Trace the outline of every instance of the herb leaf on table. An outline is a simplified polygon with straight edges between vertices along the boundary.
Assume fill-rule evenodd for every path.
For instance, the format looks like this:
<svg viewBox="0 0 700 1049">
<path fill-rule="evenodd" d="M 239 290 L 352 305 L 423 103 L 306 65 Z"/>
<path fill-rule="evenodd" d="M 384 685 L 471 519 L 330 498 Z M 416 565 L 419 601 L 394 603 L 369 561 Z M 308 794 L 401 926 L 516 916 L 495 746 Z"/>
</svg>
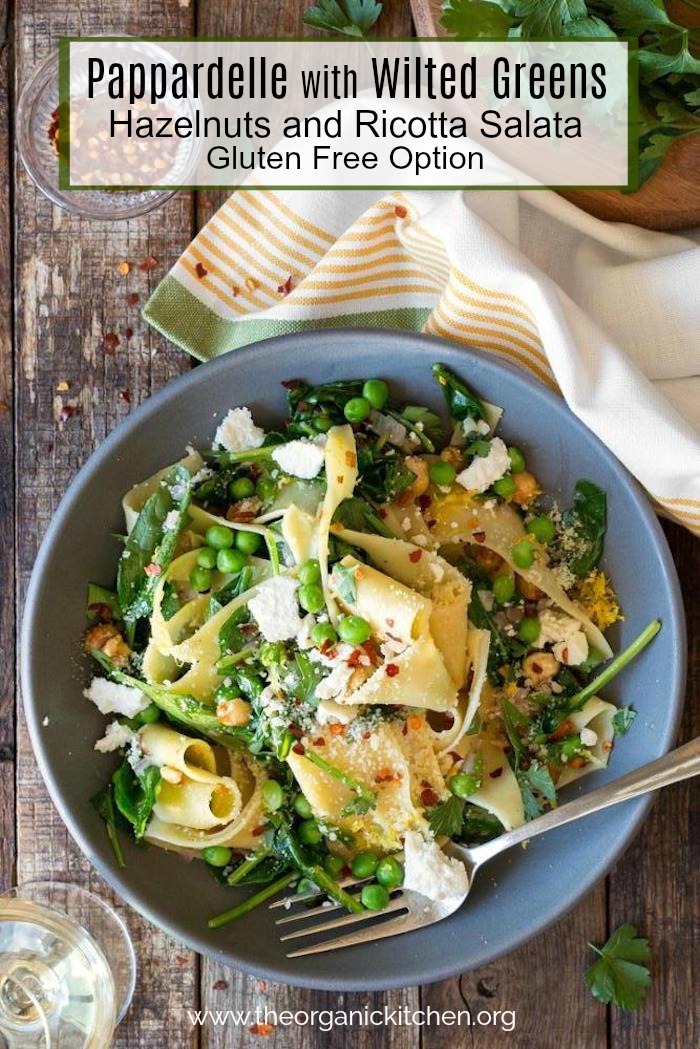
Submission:
<svg viewBox="0 0 700 1049">
<path fill-rule="evenodd" d="M 630 924 L 622 924 L 610 937 L 606 944 L 601 948 L 589 943 L 589 947 L 599 955 L 598 959 L 586 972 L 585 981 L 594 997 L 605 1004 L 612 1003 L 627 1011 L 638 1009 L 643 1003 L 652 978 L 648 966 L 651 954 L 647 939 L 637 936 L 637 929 Z"/>
</svg>

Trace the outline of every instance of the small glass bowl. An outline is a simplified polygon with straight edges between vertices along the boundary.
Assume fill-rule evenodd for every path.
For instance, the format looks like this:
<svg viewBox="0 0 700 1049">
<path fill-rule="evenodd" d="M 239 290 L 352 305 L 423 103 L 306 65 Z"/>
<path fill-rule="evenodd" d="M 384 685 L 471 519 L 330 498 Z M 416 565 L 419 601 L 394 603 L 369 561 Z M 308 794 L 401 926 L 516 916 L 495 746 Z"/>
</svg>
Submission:
<svg viewBox="0 0 700 1049">
<path fill-rule="evenodd" d="M 177 189 L 134 190 L 64 190 L 58 186 L 59 172 L 58 157 L 48 134 L 58 105 L 58 81 L 59 59 L 57 50 L 39 67 L 21 92 L 17 110 L 16 135 L 19 155 L 27 172 L 40 191 L 55 204 L 74 214 L 98 220 L 115 220 L 126 219 L 147 213 L 161 206 L 174 195 Z"/>
</svg>

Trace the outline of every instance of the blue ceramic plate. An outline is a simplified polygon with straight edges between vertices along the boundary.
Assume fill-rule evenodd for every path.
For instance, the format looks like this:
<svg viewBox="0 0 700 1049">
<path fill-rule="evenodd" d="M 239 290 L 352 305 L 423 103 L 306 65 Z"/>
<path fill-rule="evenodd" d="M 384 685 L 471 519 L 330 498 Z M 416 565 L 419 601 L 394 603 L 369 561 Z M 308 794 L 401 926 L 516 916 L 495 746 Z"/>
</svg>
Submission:
<svg viewBox="0 0 700 1049">
<path fill-rule="evenodd" d="M 118 870 L 102 823 L 88 800 L 108 779 L 109 761 L 92 751 L 104 720 L 80 694 L 91 671 L 80 655 L 86 581 L 112 581 L 118 548 L 109 534 L 121 531 L 120 498 L 131 485 L 180 457 L 187 443 L 209 445 L 218 419 L 233 405 L 247 404 L 261 424 L 270 426 L 287 415 L 282 380 L 300 376 L 316 383 L 358 376 L 384 376 L 405 398 L 442 410 L 442 396 L 430 373 L 430 363 L 442 359 L 484 398 L 505 407 L 502 431 L 523 448 L 545 490 L 567 504 L 579 477 L 593 479 L 609 493 L 609 525 L 604 566 L 613 578 L 626 617 L 613 640 L 617 646 L 627 644 L 654 616 L 662 619 L 664 628 L 650 647 L 608 690 L 618 704 L 633 704 L 639 714 L 630 732 L 617 743 L 609 770 L 587 777 L 577 789 L 588 790 L 663 754 L 674 743 L 684 687 L 686 641 L 677 577 L 664 536 L 639 487 L 604 446 L 544 386 L 490 357 L 428 337 L 373 330 L 328 331 L 282 337 L 245 348 L 191 371 L 142 405 L 104 442 L 77 476 L 55 515 L 41 549 L 30 584 L 23 627 L 22 676 L 26 712 L 36 756 L 54 803 L 83 852 L 120 894 L 138 911 L 192 948 L 252 974 L 297 985 L 342 990 L 407 986 L 441 979 L 492 961 L 543 930 L 583 897 L 626 848 L 645 815 L 650 801 L 638 799 L 555 831 L 493 862 L 460 912 L 432 928 L 323 956 L 286 960 L 269 911 L 261 909 L 218 931 L 207 930 L 207 919 L 233 903 L 238 890 L 223 890 L 198 863 L 187 863 L 156 848 L 141 849 L 125 840 L 126 870 Z"/>
</svg>

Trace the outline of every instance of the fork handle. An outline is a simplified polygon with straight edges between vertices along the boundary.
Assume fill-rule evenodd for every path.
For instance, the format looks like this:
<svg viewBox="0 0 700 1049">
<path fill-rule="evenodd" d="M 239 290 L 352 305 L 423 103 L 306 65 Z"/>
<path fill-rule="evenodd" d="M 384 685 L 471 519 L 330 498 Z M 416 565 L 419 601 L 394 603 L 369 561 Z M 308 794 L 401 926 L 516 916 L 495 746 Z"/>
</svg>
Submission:
<svg viewBox="0 0 700 1049">
<path fill-rule="evenodd" d="M 558 827 L 621 802 L 626 801 L 660 788 L 700 774 L 700 736 L 659 758 L 599 788 L 548 812 L 482 845 L 469 849 L 470 860 L 478 866 L 514 845 Z"/>
</svg>

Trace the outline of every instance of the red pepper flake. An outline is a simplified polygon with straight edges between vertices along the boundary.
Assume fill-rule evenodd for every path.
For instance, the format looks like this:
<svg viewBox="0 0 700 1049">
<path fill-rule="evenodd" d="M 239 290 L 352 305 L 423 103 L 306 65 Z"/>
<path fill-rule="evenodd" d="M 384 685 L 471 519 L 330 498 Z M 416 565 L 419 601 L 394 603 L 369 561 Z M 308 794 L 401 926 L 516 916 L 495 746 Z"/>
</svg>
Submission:
<svg viewBox="0 0 700 1049">
<path fill-rule="evenodd" d="M 381 662 L 380 654 L 374 639 L 369 639 L 367 642 L 363 643 L 362 648 L 374 666 L 379 666 Z"/>
<path fill-rule="evenodd" d="M 113 617 L 111 609 L 106 604 L 99 602 L 88 605 L 88 610 L 94 613 L 95 617 L 104 623 L 107 623 L 113 621 Z"/>
<path fill-rule="evenodd" d="M 113 354 L 120 343 L 119 337 L 114 333 L 105 333 L 103 337 L 103 343 L 104 349 L 107 354 Z"/>
<path fill-rule="evenodd" d="M 80 413 L 80 407 L 73 405 L 64 405 L 60 408 L 59 415 L 59 421 L 63 422 Z"/>
<path fill-rule="evenodd" d="M 408 733 L 408 722 L 404 721 L 402 728 L 402 735 L 406 736 Z"/>
<path fill-rule="evenodd" d="M 481 531 L 473 532 L 472 538 L 478 543 L 483 543 L 486 537 L 485 532 Z"/>
<path fill-rule="evenodd" d="M 195 271 L 198 278 L 201 279 L 205 278 L 208 274 L 208 270 L 201 262 L 197 262 L 195 267 Z"/>
<path fill-rule="evenodd" d="M 292 750 L 295 754 L 302 755 L 305 753 L 305 748 L 302 743 L 298 742 L 292 748 Z"/>
<path fill-rule="evenodd" d="M 303 732 L 296 724 L 290 723 L 287 727 L 288 731 L 295 737 L 293 738 L 299 739 L 303 736 Z"/>
<path fill-rule="evenodd" d="M 215 991 L 221 991 L 229 989 L 229 984 L 227 980 L 223 979 L 218 979 L 213 983 L 212 988 Z"/>
<path fill-rule="evenodd" d="M 292 284 L 293 278 L 291 274 L 285 282 L 279 285 L 277 289 L 278 294 L 285 296 L 291 293 L 292 288 Z"/>
<path fill-rule="evenodd" d="M 159 577 L 162 571 L 162 567 L 157 564 L 152 562 L 146 566 L 144 570 L 147 575 L 151 577 Z"/>
<path fill-rule="evenodd" d="M 264 833 L 265 829 L 264 825 L 259 825 L 252 829 L 252 835 L 256 837 L 260 836 Z"/>
<path fill-rule="evenodd" d="M 380 507 L 378 512 L 381 519 L 385 519 L 387 516 L 387 510 L 382 507 Z"/>
<path fill-rule="evenodd" d="M 402 205 L 395 205 L 394 212 L 397 218 L 402 219 L 407 217 L 408 213 L 407 208 Z"/>
<path fill-rule="evenodd" d="M 268 1023 L 264 1023 L 255 1023 L 248 1028 L 249 1033 L 253 1035 L 268 1036 L 271 1034 L 274 1029 L 274 1025 Z"/>
<path fill-rule="evenodd" d="M 333 640 L 327 639 L 323 641 L 320 647 L 320 651 L 325 655 L 331 658 L 330 653 L 333 648 L 334 644 Z"/>
<path fill-rule="evenodd" d="M 448 754 L 452 759 L 454 764 L 462 761 L 462 756 L 458 752 L 450 751 L 449 750 Z"/>
<path fill-rule="evenodd" d="M 424 807 L 432 807 L 436 805 L 439 799 L 436 793 L 429 787 L 421 791 L 421 801 Z"/>
<path fill-rule="evenodd" d="M 371 737 L 371 731 L 367 731 L 362 734 L 362 738 L 366 740 L 370 739 Z"/>
<path fill-rule="evenodd" d="M 132 292 L 126 295 L 126 302 L 128 306 L 135 306 L 139 301 L 139 294 L 135 292 Z"/>
<path fill-rule="evenodd" d="M 314 740 L 314 745 L 317 746 L 325 746 L 326 744 L 325 738 L 321 736 Z"/>
<path fill-rule="evenodd" d="M 355 668 L 359 665 L 362 654 L 362 650 L 359 648 L 355 648 L 346 661 L 346 665 L 350 667 Z"/>
<path fill-rule="evenodd" d="M 502 766 L 492 770 L 489 774 L 490 778 L 496 779 L 500 777 L 503 773 L 503 768 Z"/>
<path fill-rule="evenodd" d="M 416 549 L 409 554 L 409 560 L 413 563 L 417 563 L 421 559 L 423 551 L 420 549 Z"/>
<path fill-rule="evenodd" d="M 387 676 L 392 677 L 392 678 L 398 675 L 400 671 L 400 669 L 396 664 L 392 663 L 388 663 L 385 668 Z"/>
<path fill-rule="evenodd" d="M 424 512 L 431 506 L 432 499 L 429 495 L 423 494 L 417 500 L 419 508 Z"/>
<path fill-rule="evenodd" d="M 426 523 L 429 528 L 433 528 L 436 524 L 437 523 L 436 519 L 429 519 Z"/>
<path fill-rule="evenodd" d="M 154 255 L 149 255 L 139 262 L 138 266 L 141 271 L 147 272 L 155 268 L 158 264 L 158 260 Z"/>
<path fill-rule="evenodd" d="M 391 770 L 387 768 L 381 768 L 375 776 L 375 782 L 378 783 L 389 782 L 394 778 Z"/>
</svg>

